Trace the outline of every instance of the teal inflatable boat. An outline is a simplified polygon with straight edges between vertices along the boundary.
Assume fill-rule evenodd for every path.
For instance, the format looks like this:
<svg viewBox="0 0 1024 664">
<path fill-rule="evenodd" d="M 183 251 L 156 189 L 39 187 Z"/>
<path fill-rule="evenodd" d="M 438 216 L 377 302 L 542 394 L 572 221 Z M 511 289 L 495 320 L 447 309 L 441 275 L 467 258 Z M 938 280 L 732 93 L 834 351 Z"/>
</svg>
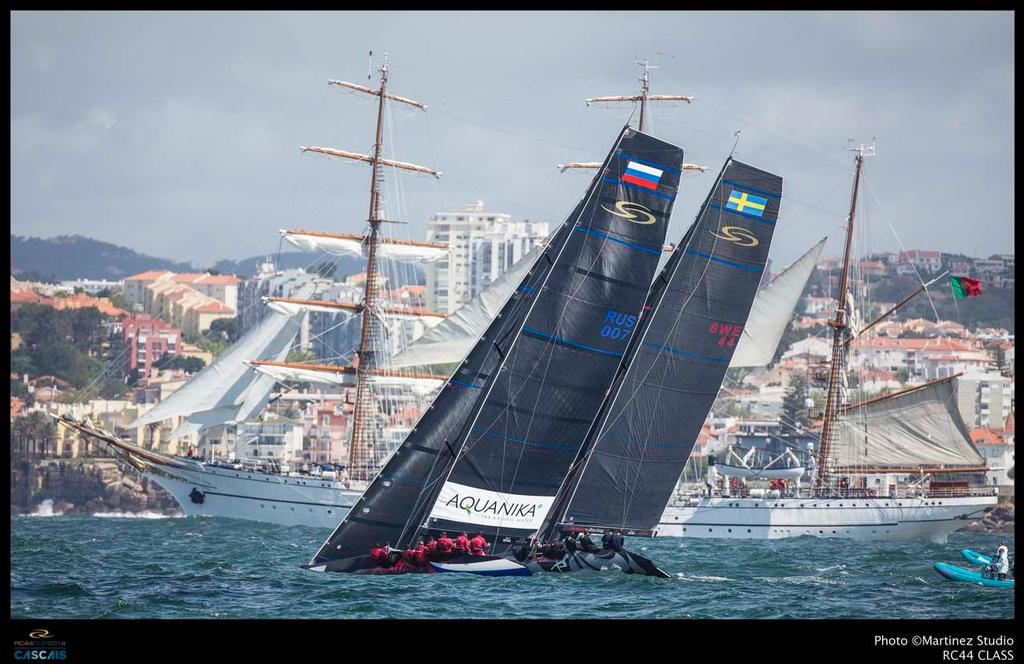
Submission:
<svg viewBox="0 0 1024 664">
<path fill-rule="evenodd" d="M 961 556 L 971 564 L 987 567 L 991 565 L 992 561 L 991 557 L 987 556 L 975 551 L 967 549 L 964 549 L 960 551 Z"/>
<path fill-rule="evenodd" d="M 955 581 L 975 584 L 987 587 L 1006 588 L 1015 588 L 1014 580 L 1010 578 L 1001 581 L 996 577 L 986 576 L 985 573 L 941 562 L 937 562 L 933 564 L 937 572 L 948 579 Z"/>
</svg>

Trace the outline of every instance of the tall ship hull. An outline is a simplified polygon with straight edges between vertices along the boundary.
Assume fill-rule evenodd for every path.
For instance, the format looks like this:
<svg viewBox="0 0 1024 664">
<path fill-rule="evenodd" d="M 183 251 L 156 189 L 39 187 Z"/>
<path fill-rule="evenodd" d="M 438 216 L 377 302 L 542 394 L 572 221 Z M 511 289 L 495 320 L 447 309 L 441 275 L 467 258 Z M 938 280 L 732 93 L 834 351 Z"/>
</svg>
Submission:
<svg viewBox="0 0 1024 664">
<path fill-rule="evenodd" d="M 770 499 L 717 497 L 672 501 L 666 508 L 657 527 L 656 536 L 710 539 L 779 539 L 806 536 L 850 539 L 863 541 L 878 540 L 897 541 L 920 540 L 944 542 L 948 534 L 962 527 L 996 505 L 997 496 L 980 494 L 950 497 L 860 498 L 788 498 Z"/>
<path fill-rule="evenodd" d="M 183 467 L 162 467 L 157 471 L 143 471 L 142 474 L 171 493 L 187 516 L 204 517 L 221 517 L 262 521 L 288 526 L 308 526 L 331 530 L 348 513 L 361 494 L 361 490 L 345 488 L 341 482 L 300 476 L 276 475 L 240 470 L 193 461 L 185 461 Z"/>
</svg>

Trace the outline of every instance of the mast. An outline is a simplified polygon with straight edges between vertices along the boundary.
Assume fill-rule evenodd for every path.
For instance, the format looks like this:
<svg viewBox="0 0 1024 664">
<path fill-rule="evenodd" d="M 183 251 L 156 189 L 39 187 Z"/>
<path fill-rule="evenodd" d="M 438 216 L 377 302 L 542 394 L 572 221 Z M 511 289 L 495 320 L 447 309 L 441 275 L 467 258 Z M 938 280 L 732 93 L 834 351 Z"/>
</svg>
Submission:
<svg viewBox="0 0 1024 664">
<path fill-rule="evenodd" d="M 649 70 L 658 67 L 649 64 L 649 61 L 635 62 L 643 67 L 643 73 L 640 79 L 641 85 L 640 95 L 628 95 L 602 96 L 585 99 L 588 107 L 593 103 L 618 102 L 627 102 L 640 103 L 640 115 L 637 129 L 641 132 L 645 132 L 647 127 L 647 107 L 650 102 L 665 101 L 683 101 L 691 104 L 695 97 L 680 95 L 654 95 L 650 94 Z M 597 169 L 602 166 L 602 162 L 573 162 L 564 164 L 558 164 L 559 171 L 564 172 L 569 169 Z M 707 166 L 686 163 L 681 166 L 682 171 L 707 171 Z"/>
<path fill-rule="evenodd" d="M 440 248 L 440 245 L 387 240 L 380 236 L 380 224 L 393 222 L 382 217 L 380 188 L 383 166 L 440 177 L 440 173 L 419 165 L 382 158 L 385 101 L 389 100 L 426 111 L 427 107 L 418 101 L 388 93 L 388 62 L 386 52 L 381 66 L 379 86 L 375 89 L 345 81 L 329 80 L 328 84 L 377 96 L 378 102 L 375 138 L 372 153 L 368 155 L 317 146 L 303 147 L 303 151 L 368 163 L 372 166 L 367 221 L 371 227 L 365 237 L 307 231 L 282 231 L 283 237 L 301 248 L 330 250 L 331 245 L 349 251 L 351 245 L 364 244 L 367 263 L 362 305 L 341 304 L 339 308 L 349 309 L 362 315 L 359 346 L 356 352 L 356 384 L 348 463 L 349 474 L 352 479 L 369 480 L 376 469 L 378 435 L 376 423 L 377 405 L 372 392 L 372 377 L 381 375 L 379 350 L 374 343 L 381 338 L 383 314 L 419 315 L 427 312 L 398 311 L 380 305 L 380 278 L 378 262 L 382 254 L 386 257 L 398 246 Z M 279 299 L 278 303 L 285 306 L 309 306 L 310 302 L 297 302 Z"/>
<path fill-rule="evenodd" d="M 826 396 L 825 412 L 818 454 L 818 464 L 815 488 L 819 489 L 824 487 L 827 473 L 826 469 L 832 431 L 839 407 L 839 391 L 842 374 L 845 367 L 844 358 L 845 335 L 848 327 L 846 310 L 850 260 L 857 201 L 864 157 L 874 154 L 874 147 L 861 145 L 853 149 L 855 156 L 855 176 L 848 219 L 844 253 L 844 258 L 837 298 L 837 306 L 834 319 L 828 323 L 833 329 L 833 340 L 830 373 Z"/>
<path fill-rule="evenodd" d="M 360 340 L 356 354 L 358 358 L 357 379 L 348 465 L 349 476 L 357 480 L 368 480 L 374 465 L 375 449 L 377 441 L 376 408 L 368 373 L 377 367 L 378 359 L 372 342 L 379 337 L 380 325 L 376 310 L 378 286 L 377 261 L 377 250 L 380 222 L 380 164 L 382 141 L 384 109 L 387 91 L 388 62 L 386 53 L 380 71 L 380 84 L 377 93 L 379 98 L 375 139 L 373 153 L 368 220 L 370 227 Z"/>
</svg>

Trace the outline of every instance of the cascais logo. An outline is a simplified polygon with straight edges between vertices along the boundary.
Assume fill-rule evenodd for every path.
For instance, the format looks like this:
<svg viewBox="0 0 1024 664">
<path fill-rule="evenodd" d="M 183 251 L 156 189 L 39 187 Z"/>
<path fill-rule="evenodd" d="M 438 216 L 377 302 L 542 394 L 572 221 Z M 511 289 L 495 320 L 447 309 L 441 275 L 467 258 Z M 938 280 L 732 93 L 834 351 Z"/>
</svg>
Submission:
<svg viewBox="0 0 1024 664">
<path fill-rule="evenodd" d="M 714 231 L 709 231 L 713 236 L 733 243 L 743 247 L 753 247 L 759 245 L 759 240 L 748 230 L 741 227 L 731 226 L 724 226 L 720 228 L 721 234 Z"/>
<path fill-rule="evenodd" d="M 38 629 L 29 633 L 29 638 L 36 639 L 42 639 L 49 638 L 52 634 L 46 629 Z"/>
<path fill-rule="evenodd" d="M 656 219 L 650 210 L 641 204 L 627 201 L 617 201 L 614 206 L 615 210 L 609 209 L 602 204 L 602 209 L 611 214 L 636 224 L 645 225 L 654 224 Z"/>
</svg>

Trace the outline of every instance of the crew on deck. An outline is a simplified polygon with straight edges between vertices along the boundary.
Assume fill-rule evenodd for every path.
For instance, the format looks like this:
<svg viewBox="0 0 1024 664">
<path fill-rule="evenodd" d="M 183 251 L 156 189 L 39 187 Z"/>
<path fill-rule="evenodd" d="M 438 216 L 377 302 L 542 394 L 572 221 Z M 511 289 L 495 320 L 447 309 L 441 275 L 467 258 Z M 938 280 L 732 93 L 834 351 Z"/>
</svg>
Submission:
<svg viewBox="0 0 1024 664">
<path fill-rule="evenodd" d="M 392 549 L 389 543 L 377 543 L 370 549 L 370 556 L 377 567 L 400 569 L 406 567 L 425 569 L 430 561 L 441 561 L 450 559 L 455 555 L 484 556 L 489 545 L 487 541 L 479 531 L 471 540 L 466 533 L 462 533 L 454 542 L 445 531 L 436 540 L 432 537 L 420 538 L 416 545 L 404 550 Z"/>
<path fill-rule="evenodd" d="M 593 541 L 590 536 L 589 531 L 583 530 L 577 536 L 577 547 L 581 552 L 588 553 L 592 553 L 598 551 L 596 544 Z"/>
<path fill-rule="evenodd" d="M 466 532 L 464 532 L 456 537 L 454 544 L 455 550 L 459 553 L 464 554 L 468 554 L 470 549 L 470 541 Z"/>
<path fill-rule="evenodd" d="M 469 541 L 471 555 L 478 556 L 484 555 L 487 547 L 487 543 L 481 532 L 478 531 L 473 538 Z"/>
</svg>

